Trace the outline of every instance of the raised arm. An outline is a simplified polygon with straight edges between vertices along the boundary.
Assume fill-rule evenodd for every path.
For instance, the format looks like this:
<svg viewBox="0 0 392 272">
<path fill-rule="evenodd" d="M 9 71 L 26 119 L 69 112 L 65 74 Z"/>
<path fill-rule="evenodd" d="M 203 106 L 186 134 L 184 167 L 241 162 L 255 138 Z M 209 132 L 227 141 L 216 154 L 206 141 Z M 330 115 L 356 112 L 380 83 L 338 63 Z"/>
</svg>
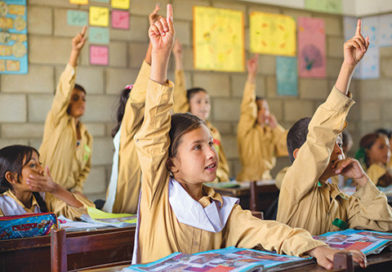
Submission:
<svg viewBox="0 0 392 272">
<path fill-rule="evenodd" d="M 56 93 L 54 98 L 50 112 L 53 121 L 55 122 L 54 125 L 65 115 L 67 114 L 67 110 L 71 97 L 72 92 L 74 88 L 75 82 L 77 62 L 78 58 L 83 47 L 86 41 L 86 33 L 88 27 L 84 26 L 81 32 L 76 35 L 72 40 L 72 48 L 69 60 L 67 65 L 65 69 L 61 75 L 56 89 Z"/>
<path fill-rule="evenodd" d="M 176 39 L 173 49 L 173 53 L 175 61 L 175 74 L 174 97 L 174 105 L 173 109 L 175 113 L 184 113 L 190 111 L 189 102 L 186 95 L 186 84 L 185 77 L 183 69 L 183 63 L 182 46 L 180 42 Z"/>
<path fill-rule="evenodd" d="M 310 193 L 317 193 L 317 184 L 319 178 L 327 167 L 330 159 L 331 153 L 335 144 L 337 135 L 344 129 L 346 117 L 354 101 L 348 97 L 348 88 L 355 65 L 358 63 L 365 53 L 357 43 L 361 42 L 365 49 L 368 47 L 368 40 L 358 38 L 358 28 L 360 32 L 360 22 L 359 20 L 356 35 L 344 44 L 344 61 L 335 86 L 326 101 L 318 108 L 313 116 L 308 128 L 308 133 L 306 141 L 299 150 L 296 158 L 292 165 L 288 170 L 282 182 L 277 219 L 282 222 L 289 223 L 293 214 L 297 211 L 300 200 Z"/>
<path fill-rule="evenodd" d="M 248 74 L 247 80 L 245 86 L 241 106 L 241 113 L 239 122 L 238 127 L 238 137 L 240 141 L 246 140 L 242 138 L 245 137 L 251 128 L 255 125 L 257 118 L 257 110 L 255 90 L 256 86 L 256 76 L 258 65 L 258 55 L 255 56 L 248 60 L 247 64 Z"/>
<path fill-rule="evenodd" d="M 141 206 L 146 205 L 150 208 L 154 200 L 158 199 L 164 189 L 168 174 L 166 167 L 166 163 L 168 156 L 168 150 L 170 142 L 168 133 L 171 125 L 171 112 L 173 104 L 172 89 L 172 84 L 167 81 L 167 71 L 168 63 L 174 40 L 173 14 L 171 5 L 167 5 L 167 19 L 162 18 L 150 27 L 149 31 L 149 35 L 152 46 L 152 59 L 150 79 L 148 84 L 143 125 L 135 135 L 136 147 L 142 171 L 142 191 Z"/>
</svg>

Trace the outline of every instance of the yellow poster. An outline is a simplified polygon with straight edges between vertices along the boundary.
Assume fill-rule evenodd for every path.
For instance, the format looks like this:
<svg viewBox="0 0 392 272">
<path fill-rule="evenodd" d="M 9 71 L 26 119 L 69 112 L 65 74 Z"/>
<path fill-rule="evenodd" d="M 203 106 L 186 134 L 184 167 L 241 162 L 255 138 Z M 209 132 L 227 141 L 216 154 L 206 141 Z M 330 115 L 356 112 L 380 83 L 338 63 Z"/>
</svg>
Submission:
<svg viewBox="0 0 392 272">
<path fill-rule="evenodd" d="M 109 23 L 109 9 L 104 7 L 90 6 L 89 19 L 89 21 L 90 25 L 97 26 L 107 27 Z"/>
<path fill-rule="evenodd" d="M 129 9 L 130 5 L 130 0 L 112 0 L 111 2 L 112 8 L 125 9 Z"/>
<path fill-rule="evenodd" d="M 88 4 L 88 0 L 70 0 L 70 3 L 73 4 L 87 5 Z"/>
<path fill-rule="evenodd" d="M 264 13 L 260 12 L 252 12 L 250 15 L 250 27 L 249 31 L 250 37 L 250 50 L 255 53 L 290 56 L 296 56 L 296 22 L 292 17 L 284 15 Z"/>
<path fill-rule="evenodd" d="M 242 12 L 233 10 L 194 6 L 193 10 L 194 22 L 194 40 L 194 63 L 195 69 L 205 70 L 226 71 L 244 71 L 244 64 L 245 60 L 244 53 L 244 17 Z"/>
</svg>

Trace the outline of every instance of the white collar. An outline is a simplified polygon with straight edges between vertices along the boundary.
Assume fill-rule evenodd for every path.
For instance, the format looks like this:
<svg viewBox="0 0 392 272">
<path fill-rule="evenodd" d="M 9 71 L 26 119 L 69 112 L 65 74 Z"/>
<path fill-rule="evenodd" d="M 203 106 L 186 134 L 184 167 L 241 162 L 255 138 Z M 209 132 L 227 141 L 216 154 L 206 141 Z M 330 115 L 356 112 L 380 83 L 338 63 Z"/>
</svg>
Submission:
<svg viewBox="0 0 392 272">
<path fill-rule="evenodd" d="M 223 202 L 222 208 L 219 201 L 213 201 L 211 204 L 204 208 L 200 203 L 192 198 L 186 191 L 179 182 L 172 178 L 170 178 L 169 189 L 169 202 L 179 222 L 197 228 L 212 232 L 220 232 L 225 226 L 229 216 L 235 204 L 239 204 L 239 199 L 237 198 L 222 196 Z"/>
</svg>

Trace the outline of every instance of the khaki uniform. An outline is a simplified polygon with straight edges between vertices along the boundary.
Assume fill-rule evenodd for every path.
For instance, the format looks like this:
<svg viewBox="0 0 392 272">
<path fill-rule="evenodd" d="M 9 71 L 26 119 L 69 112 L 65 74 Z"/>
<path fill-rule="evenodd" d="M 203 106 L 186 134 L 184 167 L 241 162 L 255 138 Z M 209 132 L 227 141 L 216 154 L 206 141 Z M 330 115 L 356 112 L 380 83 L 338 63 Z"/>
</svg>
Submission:
<svg viewBox="0 0 392 272">
<path fill-rule="evenodd" d="M 42 144 L 39 151 L 41 159 L 44 165 L 49 167 L 51 175 L 54 181 L 66 189 L 77 192 L 83 192 L 83 185 L 90 171 L 91 165 L 92 146 L 93 140 L 83 123 L 79 123 L 81 139 L 77 147 L 76 121 L 67 112 L 75 82 L 75 69 L 68 63 L 60 78 L 52 105 L 45 122 L 44 134 Z"/>
<path fill-rule="evenodd" d="M 61 200 L 56 198 L 56 197 L 49 193 L 45 193 L 45 201 L 49 212 L 54 212 L 57 216 L 62 215 L 70 219 L 74 220 L 78 218 L 83 214 L 87 214 L 87 207 L 96 207 L 92 202 L 78 194 L 73 194 L 76 199 L 84 205 L 80 208 L 77 208 L 69 206 L 65 202 Z M 39 210 L 39 205 L 35 197 L 33 196 L 31 208 L 25 207 L 23 203 L 19 201 L 13 193 L 9 190 L 0 195 L 1 196 L 9 196 L 14 200 L 16 204 L 23 208 L 26 213 L 36 213 L 36 206 Z M 3 215 L 7 212 L 0 209 L 0 216 L 5 216 Z"/>
<path fill-rule="evenodd" d="M 263 127 L 257 124 L 257 109 L 255 91 L 255 84 L 248 82 L 246 82 L 244 93 L 241 105 L 241 114 L 238 126 L 237 137 L 240 159 L 242 167 L 241 171 L 237 177 L 237 181 L 255 181 L 263 179 L 271 179 L 270 171 L 275 165 L 277 156 L 288 156 L 286 140 L 287 132 L 279 125 L 273 129 L 267 126 Z"/>
<path fill-rule="evenodd" d="M 177 219 L 171 207 L 169 200 L 169 173 L 166 166 L 170 141 L 169 134 L 171 122 L 171 111 L 173 103 L 172 84 L 166 85 L 161 85 L 150 80 L 147 91 L 145 114 L 144 122 L 140 130 L 135 136 L 137 151 L 142 171 L 142 188 L 140 204 L 140 214 L 137 257 L 137 263 L 145 263 L 153 261 L 178 251 L 186 254 L 232 246 L 251 248 L 260 245 L 267 250 L 275 250 L 279 253 L 284 253 L 292 255 L 301 255 L 314 248 L 325 244 L 320 241 L 313 240 L 309 233 L 301 229 L 293 229 L 283 224 L 273 221 L 262 221 L 251 215 L 250 211 L 242 210 L 238 204 L 234 206 L 223 230 L 219 232 L 210 232 L 181 223 Z M 222 203 L 222 196 L 210 188 L 204 187 L 204 196 L 198 202 L 205 208 L 214 200 Z"/>
<path fill-rule="evenodd" d="M 346 222 L 349 228 L 369 229 L 381 231 L 392 231 L 392 209 L 388 206 L 386 195 L 379 191 L 373 183 L 369 181 L 364 187 L 358 189 L 352 196 L 348 196 L 341 192 L 336 183 L 319 183 L 318 179 L 325 170 L 329 162 L 332 150 L 338 135 L 344 128 L 347 114 L 354 101 L 334 88 L 325 102 L 316 111 L 309 125 L 309 130 L 306 141 L 299 150 L 297 157 L 287 172 L 283 180 L 280 192 L 277 220 L 293 227 L 298 227 L 306 229 L 313 235 L 318 235 L 326 232 L 340 230 L 331 223 L 337 218 Z"/>
<path fill-rule="evenodd" d="M 381 177 L 387 173 L 387 170 L 385 166 L 377 164 L 372 164 L 367 170 L 366 172 L 370 180 L 376 185 L 378 185 L 378 182 Z"/>
<path fill-rule="evenodd" d="M 144 115 L 145 100 L 147 85 L 150 75 L 150 65 L 144 62 L 141 67 L 140 71 L 134 85 L 127 102 L 121 126 L 119 158 L 117 187 L 113 210 L 114 213 L 136 213 L 138 204 L 141 178 L 141 171 L 134 140 L 134 136 L 142 124 Z"/>
<path fill-rule="evenodd" d="M 219 161 L 218 165 L 216 182 L 229 181 L 229 166 L 223 148 L 222 141 L 220 133 L 217 128 L 214 127 L 210 122 L 206 120 L 207 127 L 210 129 L 213 139 L 215 148 L 217 152 Z M 185 78 L 183 70 L 176 70 L 175 75 L 174 98 L 174 104 L 173 109 L 175 113 L 184 113 L 190 111 L 189 104 L 186 95 Z"/>
</svg>

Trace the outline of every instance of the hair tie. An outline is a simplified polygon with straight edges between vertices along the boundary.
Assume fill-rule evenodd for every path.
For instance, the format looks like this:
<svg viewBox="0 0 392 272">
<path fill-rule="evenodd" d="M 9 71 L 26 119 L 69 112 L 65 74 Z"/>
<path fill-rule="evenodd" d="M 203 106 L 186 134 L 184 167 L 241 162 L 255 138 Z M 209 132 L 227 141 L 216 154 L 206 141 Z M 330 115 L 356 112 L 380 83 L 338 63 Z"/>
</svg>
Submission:
<svg viewBox="0 0 392 272">
<path fill-rule="evenodd" d="M 132 89 L 134 85 L 135 84 L 129 84 L 125 86 L 124 89 L 131 90 L 132 90 Z"/>
</svg>

